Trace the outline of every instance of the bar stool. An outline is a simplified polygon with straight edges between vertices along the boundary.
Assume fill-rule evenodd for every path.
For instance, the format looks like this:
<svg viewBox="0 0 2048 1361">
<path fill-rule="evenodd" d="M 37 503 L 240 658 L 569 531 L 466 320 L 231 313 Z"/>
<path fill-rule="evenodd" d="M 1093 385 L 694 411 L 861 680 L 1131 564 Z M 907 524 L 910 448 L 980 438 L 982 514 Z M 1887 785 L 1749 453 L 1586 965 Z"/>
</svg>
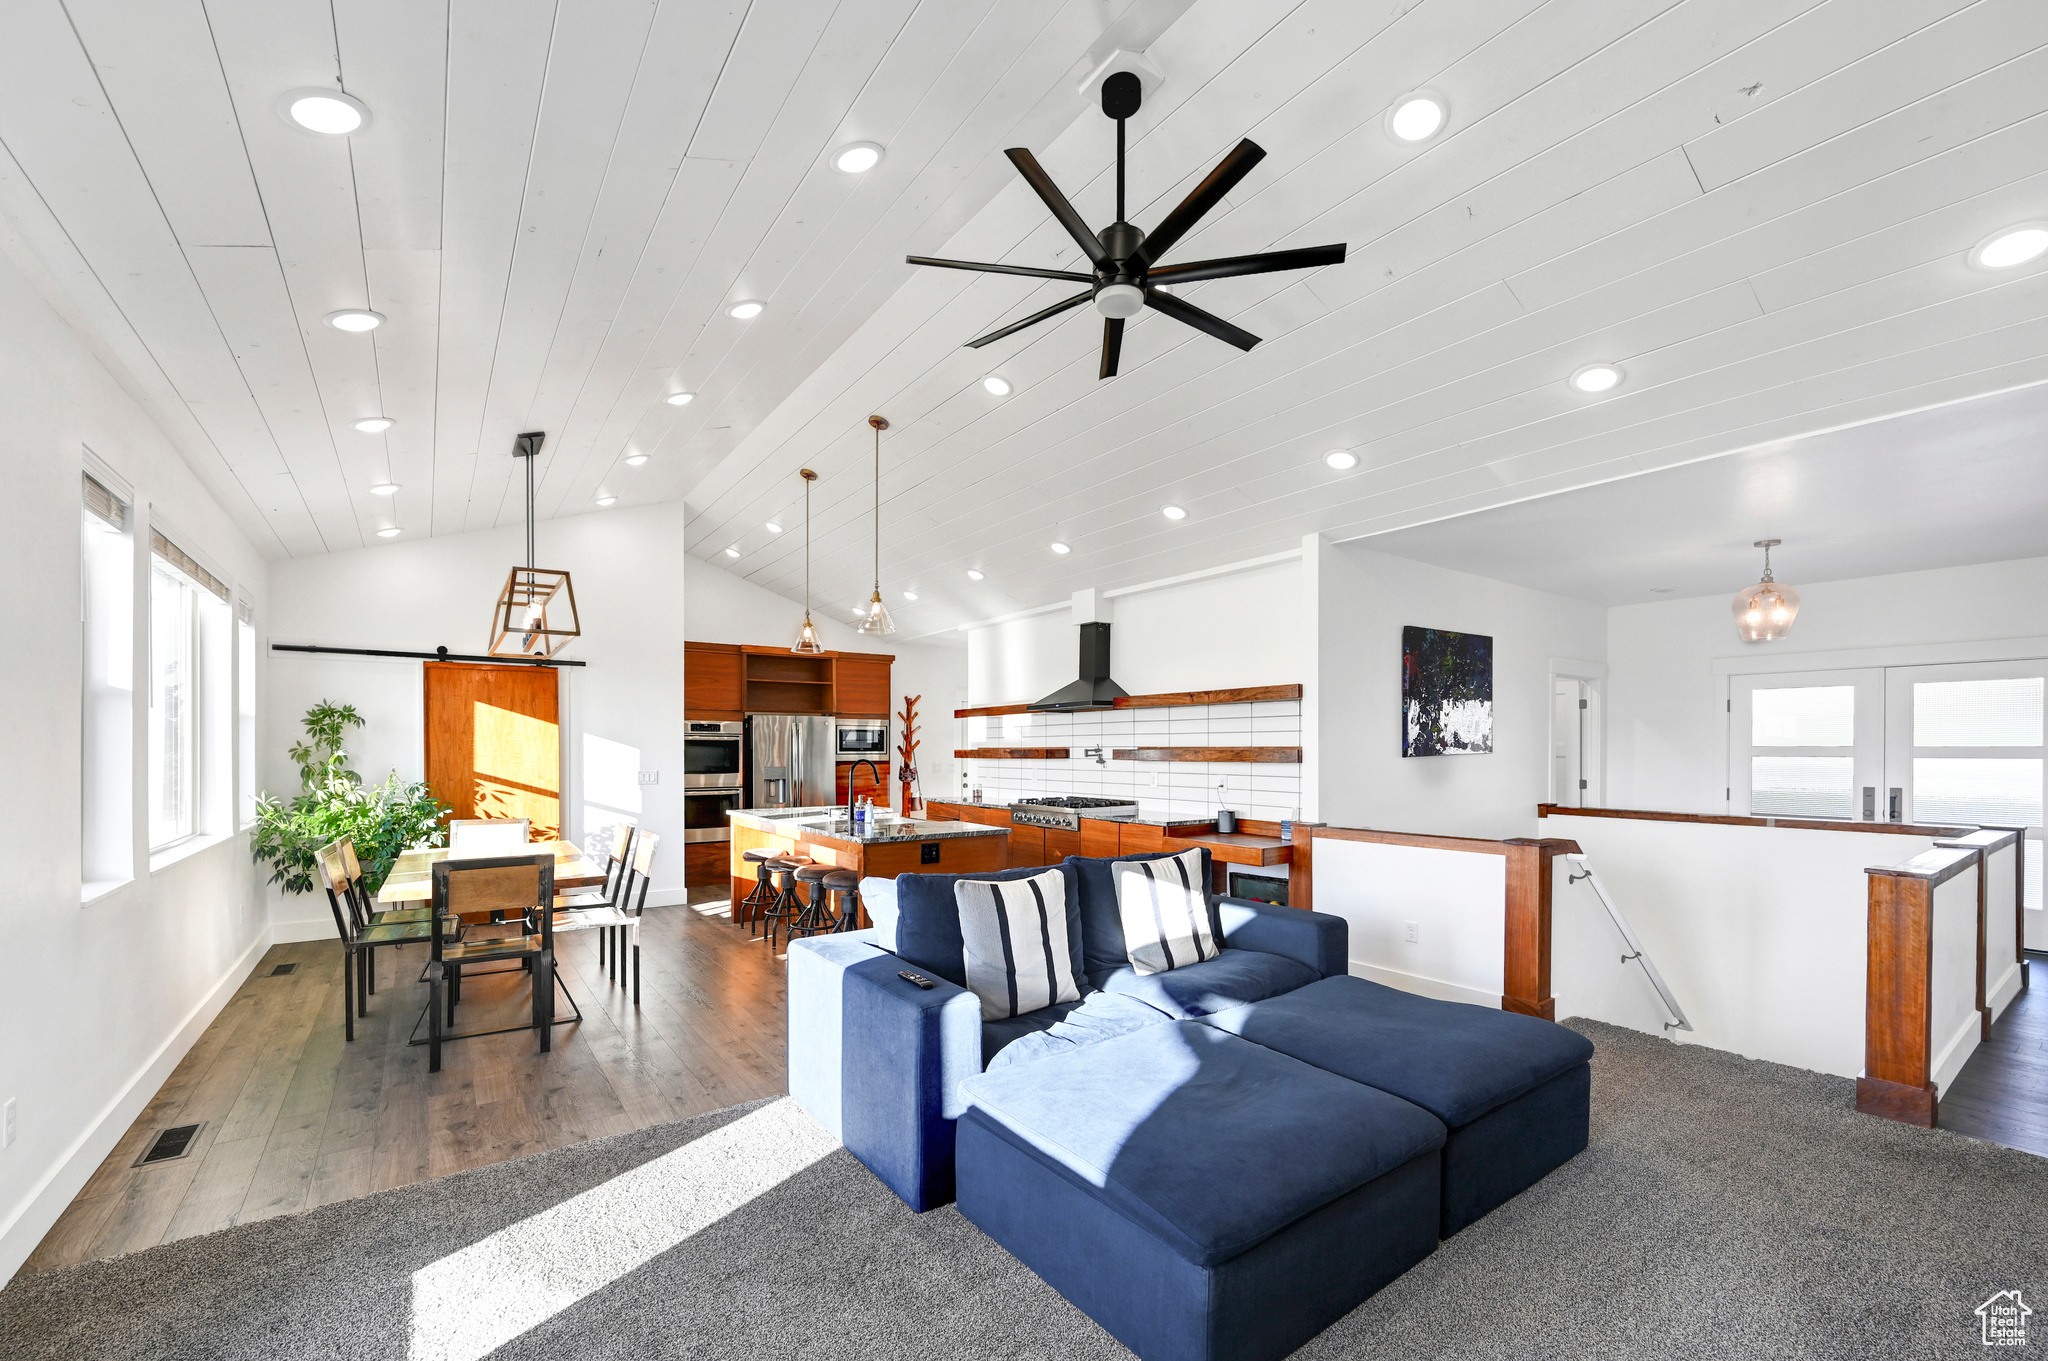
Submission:
<svg viewBox="0 0 2048 1361">
<path fill-rule="evenodd" d="M 823 880 L 823 886 L 833 899 L 835 922 L 830 929 L 839 932 L 849 932 L 859 929 L 862 909 L 858 891 L 859 876 L 853 871 L 840 869 L 832 871 Z"/>
<path fill-rule="evenodd" d="M 761 915 L 764 937 L 773 946 L 783 925 L 793 922 L 803 907 L 794 892 L 795 875 L 801 869 L 809 866 L 814 862 L 808 856 L 779 856 L 764 863 L 767 871 L 776 881 L 776 899 Z"/>
<path fill-rule="evenodd" d="M 750 927 L 775 900 L 775 895 L 766 863 L 780 857 L 780 852 L 767 848 L 754 848 L 743 852 L 743 860 L 756 866 L 757 879 L 755 887 L 738 905 L 737 924 Z"/>
<path fill-rule="evenodd" d="M 825 865 L 811 864 L 798 869 L 794 876 L 795 880 L 807 886 L 806 900 L 798 914 L 789 924 L 788 939 L 792 940 L 829 932 L 837 926 L 829 907 L 828 882 L 833 876 L 844 872 Z"/>
</svg>

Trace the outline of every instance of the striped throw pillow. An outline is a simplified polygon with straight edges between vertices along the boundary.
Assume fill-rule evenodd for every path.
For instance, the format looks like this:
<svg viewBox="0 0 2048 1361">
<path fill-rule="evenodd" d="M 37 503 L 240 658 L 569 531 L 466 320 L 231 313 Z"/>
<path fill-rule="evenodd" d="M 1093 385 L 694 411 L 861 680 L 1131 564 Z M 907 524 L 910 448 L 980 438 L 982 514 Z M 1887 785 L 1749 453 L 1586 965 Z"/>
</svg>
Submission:
<svg viewBox="0 0 2048 1361">
<path fill-rule="evenodd" d="M 984 1020 L 1001 1020 L 1035 1011 L 1051 1005 L 1080 1000 L 1067 930 L 1064 872 L 1054 867 L 1039 875 L 1005 881 L 960 880 L 954 886 L 963 943 L 966 985 L 980 998 Z"/>
<path fill-rule="evenodd" d="M 1130 965 L 1140 975 L 1157 974 L 1216 957 L 1221 951 L 1220 936 L 1208 900 L 1199 848 L 1172 857 L 1113 864 L 1118 905 Z"/>
</svg>

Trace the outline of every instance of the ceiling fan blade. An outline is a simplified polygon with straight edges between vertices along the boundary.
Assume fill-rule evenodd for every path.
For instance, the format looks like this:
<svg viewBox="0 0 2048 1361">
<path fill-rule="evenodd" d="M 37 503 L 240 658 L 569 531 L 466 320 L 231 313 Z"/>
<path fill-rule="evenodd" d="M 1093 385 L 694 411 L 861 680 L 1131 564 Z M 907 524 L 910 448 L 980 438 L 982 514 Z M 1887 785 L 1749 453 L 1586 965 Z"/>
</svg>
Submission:
<svg viewBox="0 0 2048 1361">
<path fill-rule="evenodd" d="M 1121 318 L 1106 318 L 1104 325 L 1104 335 L 1098 380 L 1106 379 L 1117 374 L 1125 320 Z"/>
<path fill-rule="evenodd" d="M 930 257 L 906 256 L 907 262 L 915 265 L 1070 281 L 1093 284 L 1094 278 L 1091 274 L 1014 265 L 960 261 Z"/>
<path fill-rule="evenodd" d="M 979 348 L 1034 324 L 1091 301 L 1094 291 L 1090 289 L 1056 303 L 1023 319 L 966 343 L 966 348 Z"/>
<path fill-rule="evenodd" d="M 1248 139 L 1242 139 L 1158 226 L 1146 239 L 1139 253 L 1148 262 L 1160 258 L 1233 188 L 1266 156 L 1265 151 Z"/>
<path fill-rule="evenodd" d="M 1058 221 L 1071 235 L 1092 264 L 1099 266 L 1107 262 L 1107 255 L 1101 243 L 1028 149 L 1011 147 L 1005 153 Z"/>
<path fill-rule="evenodd" d="M 1195 262 L 1155 268 L 1149 271 L 1148 284 L 1187 283 L 1210 279 L 1301 269 L 1343 263 L 1347 245 L 1341 244 L 1304 248 Z"/>
<path fill-rule="evenodd" d="M 1147 289 L 1146 304 L 1166 315 L 1246 351 L 1250 350 L 1260 343 L 1260 338 L 1210 313 L 1168 293 Z"/>
</svg>

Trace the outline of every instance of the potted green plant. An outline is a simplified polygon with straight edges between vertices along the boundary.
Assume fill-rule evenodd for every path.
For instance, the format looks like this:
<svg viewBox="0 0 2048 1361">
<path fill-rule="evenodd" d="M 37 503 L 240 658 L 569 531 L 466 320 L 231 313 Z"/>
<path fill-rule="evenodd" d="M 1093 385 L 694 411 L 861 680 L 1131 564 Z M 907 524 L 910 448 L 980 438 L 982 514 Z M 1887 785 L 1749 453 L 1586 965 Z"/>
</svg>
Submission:
<svg viewBox="0 0 2048 1361">
<path fill-rule="evenodd" d="M 316 850 L 342 837 L 352 837 L 368 891 L 376 893 L 400 853 L 411 847 L 441 845 L 446 836 L 445 821 L 452 810 L 432 796 L 424 782 L 402 780 L 395 770 L 379 785 L 367 787 L 351 767 L 342 742 L 347 731 L 366 723 L 353 707 L 322 701 L 307 710 L 303 720 L 306 738 L 288 750 L 301 776 L 301 793 L 287 801 L 265 791 L 257 796 L 252 850 L 256 860 L 272 865 L 271 880 L 288 893 L 307 893 L 315 887 Z"/>
</svg>

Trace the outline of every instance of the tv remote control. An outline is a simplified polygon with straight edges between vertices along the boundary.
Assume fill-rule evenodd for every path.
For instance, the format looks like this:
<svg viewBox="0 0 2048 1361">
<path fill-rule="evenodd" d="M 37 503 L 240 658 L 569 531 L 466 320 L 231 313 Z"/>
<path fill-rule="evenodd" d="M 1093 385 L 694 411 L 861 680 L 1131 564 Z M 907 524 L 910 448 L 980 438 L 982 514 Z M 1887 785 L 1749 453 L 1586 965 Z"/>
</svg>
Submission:
<svg viewBox="0 0 2048 1361">
<path fill-rule="evenodd" d="M 898 976 L 924 990 L 931 990 L 935 985 L 932 980 L 921 974 L 908 971 L 899 971 Z"/>
</svg>

